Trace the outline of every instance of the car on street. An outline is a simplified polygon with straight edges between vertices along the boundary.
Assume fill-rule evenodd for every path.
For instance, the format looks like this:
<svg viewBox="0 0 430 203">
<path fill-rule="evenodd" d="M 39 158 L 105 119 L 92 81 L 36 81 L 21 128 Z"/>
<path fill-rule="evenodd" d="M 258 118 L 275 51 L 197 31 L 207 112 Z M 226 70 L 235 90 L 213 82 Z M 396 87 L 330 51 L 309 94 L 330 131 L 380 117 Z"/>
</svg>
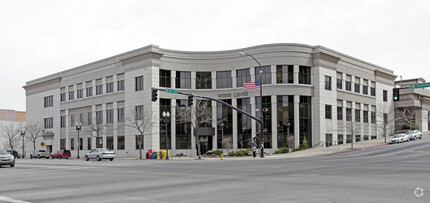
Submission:
<svg viewBox="0 0 430 203">
<path fill-rule="evenodd" d="M 407 134 L 395 134 L 391 140 L 390 139 L 390 144 L 400 143 L 404 142 L 406 138 L 405 135 Z"/>
<path fill-rule="evenodd" d="M 414 140 L 418 139 L 422 139 L 422 135 L 420 131 L 418 130 L 409 130 L 411 131 L 407 131 L 407 133 L 410 137 L 410 138 Z"/>
<path fill-rule="evenodd" d="M 14 156 L 15 159 L 20 157 L 19 156 L 19 155 L 17 151 L 13 150 L 7 150 L 8 153 Z"/>
<path fill-rule="evenodd" d="M 0 168 L 3 165 L 9 165 L 10 167 L 14 167 L 15 165 L 15 157 L 9 153 L 8 152 L 7 150 L 1 149 L 0 150 Z"/>
<path fill-rule="evenodd" d="M 30 157 L 31 159 L 36 158 L 41 159 L 39 158 L 44 158 L 49 159 L 50 157 L 50 153 L 45 151 L 46 150 L 35 150 L 37 151 L 33 151 L 30 155 Z"/>
<path fill-rule="evenodd" d="M 60 159 L 65 158 L 67 159 L 71 157 L 71 153 L 70 150 L 57 150 L 57 151 L 51 154 L 51 158 L 53 159 L 56 158 Z"/>
<path fill-rule="evenodd" d="M 115 152 L 109 150 L 104 148 L 96 148 L 85 154 L 85 160 L 88 161 L 90 160 L 88 159 L 97 159 L 97 161 L 101 161 L 101 159 L 109 159 L 111 162 L 116 157 Z"/>
</svg>

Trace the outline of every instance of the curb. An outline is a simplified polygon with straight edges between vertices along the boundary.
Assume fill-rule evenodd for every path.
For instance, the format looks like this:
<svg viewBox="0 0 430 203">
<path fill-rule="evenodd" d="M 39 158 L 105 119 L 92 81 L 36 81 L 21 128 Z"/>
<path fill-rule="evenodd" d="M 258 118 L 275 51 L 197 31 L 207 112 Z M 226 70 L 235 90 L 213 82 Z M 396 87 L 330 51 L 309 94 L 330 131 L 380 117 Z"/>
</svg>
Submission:
<svg viewBox="0 0 430 203">
<path fill-rule="evenodd" d="M 372 148 L 379 147 L 387 145 L 387 143 L 383 143 L 385 144 L 378 145 L 367 147 L 354 149 L 342 151 L 328 154 L 324 154 L 320 156 L 328 156 L 340 154 L 345 153 L 356 151 L 361 150 L 368 149 Z"/>
</svg>

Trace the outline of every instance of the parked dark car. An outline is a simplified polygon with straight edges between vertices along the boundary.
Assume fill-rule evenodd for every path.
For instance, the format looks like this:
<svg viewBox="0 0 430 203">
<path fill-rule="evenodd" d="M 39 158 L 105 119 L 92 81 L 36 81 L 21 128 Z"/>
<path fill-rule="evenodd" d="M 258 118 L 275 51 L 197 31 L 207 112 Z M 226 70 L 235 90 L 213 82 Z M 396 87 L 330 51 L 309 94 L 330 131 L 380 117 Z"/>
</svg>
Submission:
<svg viewBox="0 0 430 203">
<path fill-rule="evenodd" d="M 19 156 L 19 155 L 17 151 L 11 150 L 7 150 L 8 153 L 14 156 L 15 159 L 20 157 Z"/>
<path fill-rule="evenodd" d="M 70 150 L 57 150 L 57 151 L 52 153 L 51 156 L 52 159 L 56 158 L 60 159 L 65 158 L 67 159 L 71 157 L 71 153 Z"/>
</svg>

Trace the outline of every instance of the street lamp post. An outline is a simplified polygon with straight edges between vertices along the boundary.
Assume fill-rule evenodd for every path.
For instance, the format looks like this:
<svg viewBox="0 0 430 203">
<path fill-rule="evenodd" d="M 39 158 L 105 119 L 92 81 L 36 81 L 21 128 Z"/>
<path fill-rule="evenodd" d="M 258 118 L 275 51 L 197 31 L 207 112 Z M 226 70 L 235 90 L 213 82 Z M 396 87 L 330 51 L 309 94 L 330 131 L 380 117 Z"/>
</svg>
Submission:
<svg viewBox="0 0 430 203">
<path fill-rule="evenodd" d="M 25 154 L 24 145 L 25 131 L 21 131 L 22 141 L 22 152 L 21 157 L 24 158 L 25 157 L 24 152 Z"/>
<path fill-rule="evenodd" d="M 260 83 L 260 121 L 260 142 L 261 146 L 260 147 L 261 149 L 260 158 L 264 158 L 264 129 L 263 114 L 263 110 L 262 112 L 263 107 L 262 88 L 262 71 L 261 69 L 259 73 Z M 239 52 L 240 55 L 244 56 L 248 56 L 252 58 L 259 66 L 257 67 L 261 68 L 262 66 L 258 60 L 253 56 L 250 54 L 242 52 Z"/>
<path fill-rule="evenodd" d="M 168 149 L 168 126 L 170 119 L 170 114 L 169 112 L 165 112 L 163 111 L 162 115 L 164 119 L 166 127 L 166 132 L 165 136 L 166 140 L 166 160 L 169 160 Z"/>
<path fill-rule="evenodd" d="M 80 159 L 79 152 L 81 144 L 80 142 L 79 133 L 81 129 L 82 125 L 81 123 L 77 123 L 76 121 L 76 129 L 78 133 L 78 142 L 77 155 L 77 159 Z"/>
</svg>

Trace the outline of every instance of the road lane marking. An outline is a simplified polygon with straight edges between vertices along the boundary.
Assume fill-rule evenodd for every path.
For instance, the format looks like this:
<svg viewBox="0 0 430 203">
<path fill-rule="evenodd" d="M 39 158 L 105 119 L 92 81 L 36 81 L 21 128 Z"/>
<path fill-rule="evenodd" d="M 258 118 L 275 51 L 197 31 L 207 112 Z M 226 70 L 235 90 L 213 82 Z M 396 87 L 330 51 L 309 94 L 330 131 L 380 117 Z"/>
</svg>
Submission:
<svg viewBox="0 0 430 203">
<path fill-rule="evenodd" d="M 12 203 L 31 203 L 26 201 L 20 200 L 18 200 L 2 196 L 0 196 L 0 201 L 4 201 Z"/>
<path fill-rule="evenodd" d="M 406 150 L 402 150 L 391 153 L 380 155 L 378 156 L 388 156 L 397 154 L 406 152 L 412 149 L 404 149 Z M 419 148 L 428 147 L 429 147 L 428 145 L 424 145 L 420 147 L 417 147 L 413 148 L 414 150 Z"/>
</svg>

